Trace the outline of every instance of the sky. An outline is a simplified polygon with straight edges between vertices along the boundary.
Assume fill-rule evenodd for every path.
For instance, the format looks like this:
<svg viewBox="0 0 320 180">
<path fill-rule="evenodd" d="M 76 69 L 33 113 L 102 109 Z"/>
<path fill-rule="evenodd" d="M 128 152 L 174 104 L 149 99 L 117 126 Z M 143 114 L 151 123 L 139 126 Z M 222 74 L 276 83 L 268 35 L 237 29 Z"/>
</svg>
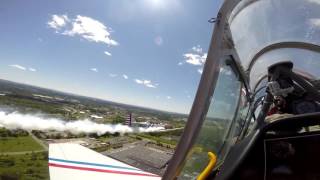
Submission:
<svg viewBox="0 0 320 180">
<path fill-rule="evenodd" d="M 96 0 L 89 1 L 63 0 L 54 1 L 32 0 L 25 3 L 16 0 L 2 1 L 0 9 L 0 25 L 1 29 L 0 40 L 0 78 L 81 95 L 99 98 L 111 101 L 156 109 L 182 113 L 189 113 L 201 75 L 203 66 L 205 62 L 214 24 L 208 24 L 208 20 L 216 15 L 223 0 L 204 0 L 200 1 L 190 0 Z"/>
</svg>

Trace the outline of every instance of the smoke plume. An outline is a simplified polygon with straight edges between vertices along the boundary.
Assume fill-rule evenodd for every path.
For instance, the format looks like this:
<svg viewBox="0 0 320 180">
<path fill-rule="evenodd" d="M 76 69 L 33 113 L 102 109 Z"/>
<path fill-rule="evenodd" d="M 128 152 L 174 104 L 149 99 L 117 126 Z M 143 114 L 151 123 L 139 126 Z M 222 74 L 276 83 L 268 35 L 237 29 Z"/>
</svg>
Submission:
<svg viewBox="0 0 320 180">
<path fill-rule="evenodd" d="M 47 131 L 51 130 L 60 131 L 64 131 L 69 132 L 74 134 L 85 133 L 96 133 L 97 135 L 101 135 L 107 133 L 118 133 L 122 134 L 127 133 L 132 133 L 153 132 L 160 131 L 164 129 L 163 127 L 135 128 L 120 124 L 115 125 L 111 124 L 100 124 L 87 119 L 72 121 L 66 121 L 56 118 L 45 118 L 40 115 L 22 114 L 15 112 L 11 113 L 7 113 L 3 111 L 0 111 L 0 127 L 2 126 L 8 129 L 17 129 L 30 130 L 28 131 L 34 130 Z"/>
</svg>

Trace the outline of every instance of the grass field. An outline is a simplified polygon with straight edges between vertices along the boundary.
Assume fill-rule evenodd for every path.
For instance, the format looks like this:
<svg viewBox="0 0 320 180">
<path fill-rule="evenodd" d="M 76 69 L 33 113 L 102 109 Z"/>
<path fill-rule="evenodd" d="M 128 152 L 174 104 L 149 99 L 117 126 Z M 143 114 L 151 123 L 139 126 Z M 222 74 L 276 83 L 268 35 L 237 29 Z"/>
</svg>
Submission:
<svg viewBox="0 0 320 180">
<path fill-rule="evenodd" d="M 147 134 L 137 134 L 136 137 L 144 138 L 150 140 L 154 141 L 158 143 L 160 143 L 166 145 L 170 145 L 175 147 L 177 143 L 176 141 L 165 139 L 160 137 L 154 136 Z"/>
<path fill-rule="evenodd" d="M 0 154 L 6 152 L 15 152 L 32 151 L 36 151 L 43 150 L 43 148 L 30 136 L 22 136 L 18 137 L 0 137 Z"/>
<path fill-rule="evenodd" d="M 30 180 L 44 180 L 49 179 L 48 162 L 48 154 L 47 152 L 44 152 L 40 153 L 30 153 L 22 155 L 0 155 L 0 179 L 8 179 L 13 180 L 17 179 Z"/>
</svg>

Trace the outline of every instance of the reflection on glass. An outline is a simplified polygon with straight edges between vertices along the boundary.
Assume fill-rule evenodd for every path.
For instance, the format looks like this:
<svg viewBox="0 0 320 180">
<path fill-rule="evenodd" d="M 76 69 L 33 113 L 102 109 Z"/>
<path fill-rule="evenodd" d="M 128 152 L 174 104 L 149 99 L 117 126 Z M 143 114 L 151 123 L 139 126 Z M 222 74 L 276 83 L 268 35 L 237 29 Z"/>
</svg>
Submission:
<svg viewBox="0 0 320 180">
<path fill-rule="evenodd" d="M 299 41 L 319 44 L 320 20 L 320 10 L 319 12 L 320 2 L 315 0 L 263 0 L 261 1 L 255 1 L 247 6 L 238 13 L 236 15 L 230 22 L 231 30 L 236 49 L 244 66 L 248 66 L 252 57 L 262 48 L 270 44 L 285 41 Z M 242 4 L 249 1 L 250 0 L 245 0 Z"/>
<path fill-rule="evenodd" d="M 187 161 L 180 178 L 183 179 L 196 178 L 206 165 L 208 161 L 207 152 L 214 152 L 218 157 L 219 161 L 223 161 L 225 149 L 235 142 L 240 129 L 243 125 L 243 121 L 247 114 L 248 108 L 244 89 L 242 89 L 242 85 L 230 67 L 224 64 L 221 68 L 215 91 L 204 123 L 202 127 L 197 140 Z"/>
<path fill-rule="evenodd" d="M 313 51 L 303 49 L 293 48 L 283 48 L 279 49 L 275 49 L 264 54 L 258 58 L 253 66 L 251 72 L 250 70 L 251 87 L 254 88 L 260 79 L 266 75 L 267 75 L 267 69 L 265 68 L 275 63 L 283 61 L 290 61 L 294 63 L 294 71 L 299 73 L 309 78 L 313 79 L 320 76 L 320 53 Z M 259 78 L 253 78 L 257 76 Z"/>
</svg>

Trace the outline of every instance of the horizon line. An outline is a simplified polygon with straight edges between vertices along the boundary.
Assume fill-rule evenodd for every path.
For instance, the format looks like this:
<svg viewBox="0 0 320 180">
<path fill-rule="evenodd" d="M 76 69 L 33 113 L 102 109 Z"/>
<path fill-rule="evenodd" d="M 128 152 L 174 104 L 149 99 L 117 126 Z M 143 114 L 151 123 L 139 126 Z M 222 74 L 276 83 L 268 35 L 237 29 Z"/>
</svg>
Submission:
<svg viewBox="0 0 320 180">
<path fill-rule="evenodd" d="M 42 88 L 43 89 L 56 91 L 62 93 L 69 94 L 75 96 L 83 96 L 81 97 L 96 99 L 109 102 L 112 103 L 118 104 L 120 105 L 133 106 L 137 108 L 141 108 L 158 111 L 174 114 L 187 115 L 188 117 L 189 113 L 187 113 L 175 112 L 161 109 L 153 108 L 131 104 L 120 102 L 118 102 L 106 99 L 103 98 L 90 96 L 76 93 L 60 90 L 58 89 L 45 87 L 32 84 L 26 84 L 28 83 L 14 81 L 1 78 L 0 79 L 1 80 L 7 81 L 11 82 L 24 85 L 31 86 L 38 88 Z"/>
</svg>

